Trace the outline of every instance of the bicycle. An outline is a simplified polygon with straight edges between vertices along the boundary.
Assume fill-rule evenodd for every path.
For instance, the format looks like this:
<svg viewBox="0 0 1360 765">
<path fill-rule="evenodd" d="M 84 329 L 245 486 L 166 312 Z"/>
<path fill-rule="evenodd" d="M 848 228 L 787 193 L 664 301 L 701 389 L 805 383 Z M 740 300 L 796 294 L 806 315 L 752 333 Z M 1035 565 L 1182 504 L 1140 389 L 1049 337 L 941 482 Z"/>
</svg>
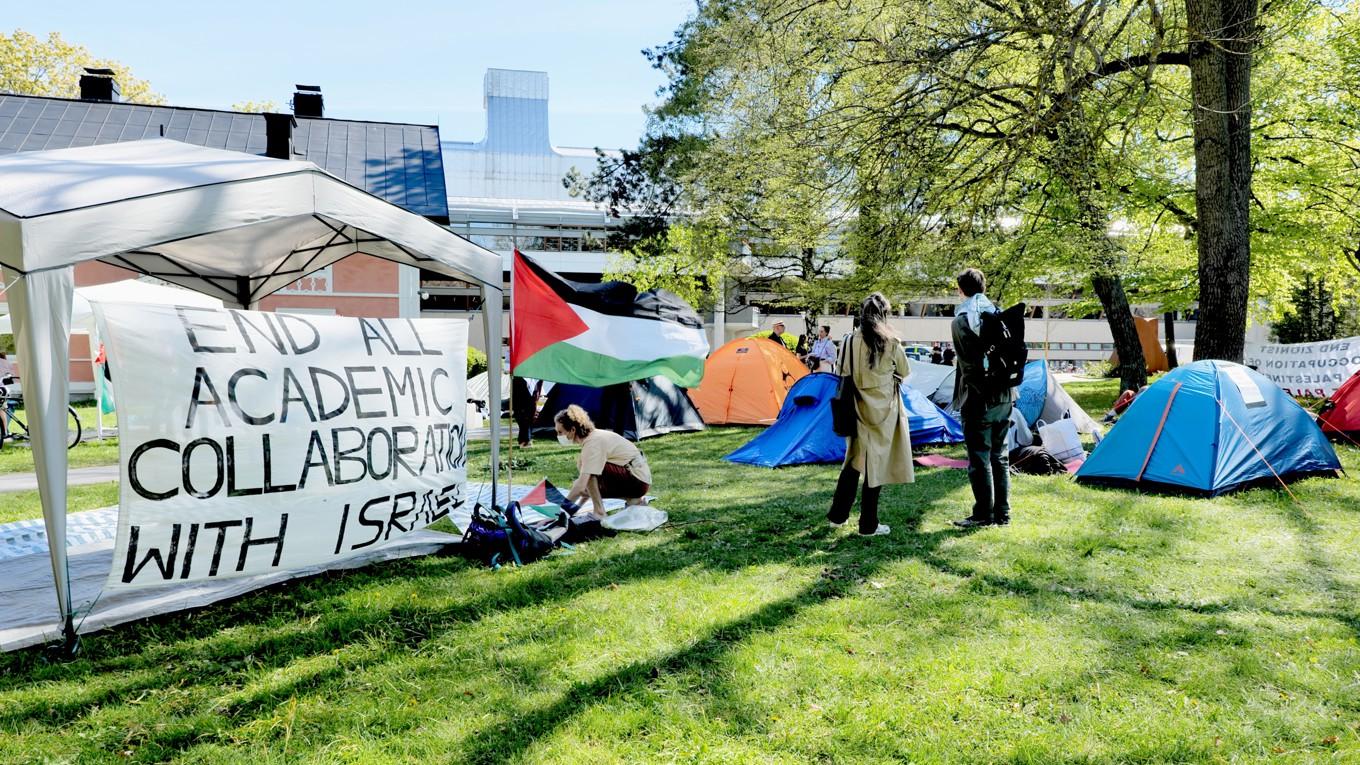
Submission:
<svg viewBox="0 0 1360 765">
<path fill-rule="evenodd" d="M 18 416 L 17 409 L 22 400 L 21 394 L 16 394 L 12 388 L 18 381 L 13 377 L 7 377 L 0 381 L 0 410 L 3 410 L 4 416 L 0 418 L 0 450 L 7 441 L 19 442 L 31 440 L 27 424 Z M 78 415 L 74 408 L 67 405 L 67 449 L 72 448 L 80 442 L 82 433 L 81 423 Z"/>
</svg>

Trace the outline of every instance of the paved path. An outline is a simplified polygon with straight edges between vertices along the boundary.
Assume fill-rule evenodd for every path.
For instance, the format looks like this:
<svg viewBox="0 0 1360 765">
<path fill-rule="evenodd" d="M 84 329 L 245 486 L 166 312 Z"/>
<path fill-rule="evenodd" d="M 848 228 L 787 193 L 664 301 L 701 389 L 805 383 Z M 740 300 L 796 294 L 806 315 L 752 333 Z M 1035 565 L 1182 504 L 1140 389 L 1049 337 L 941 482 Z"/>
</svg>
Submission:
<svg viewBox="0 0 1360 765">
<path fill-rule="evenodd" d="M 117 481 L 119 477 L 119 465 L 114 465 L 69 469 L 68 474 L 68 486 L 89 485 Z M 35 473 L 11 473 L 0 475 L 0 493 L 8 492 L 29 491 L 37 489 L 37 479 Z"/>
</svg>

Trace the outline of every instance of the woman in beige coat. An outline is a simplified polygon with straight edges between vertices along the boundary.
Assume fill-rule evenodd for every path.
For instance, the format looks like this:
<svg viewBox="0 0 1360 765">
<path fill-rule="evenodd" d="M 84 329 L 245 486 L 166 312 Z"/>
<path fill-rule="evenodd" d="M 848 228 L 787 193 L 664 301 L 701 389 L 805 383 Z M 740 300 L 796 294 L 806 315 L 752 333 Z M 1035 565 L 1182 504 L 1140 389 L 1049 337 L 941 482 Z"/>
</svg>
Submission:
<svg viewBox="0 0 1360 765">
<path fill-rule="evenodd" d="M 889 534 L 890 526 L 878 523 L 878 504 L 882 485 L 914 482 L 909 423 L 899 386 L 909 374 L 908 363 L 900 343 L 889 327 L 890 304 L 880 292 L 865 298 L 861 308 L 859 328 L 848 337 L 840 351 L 839 371 L 845 375 L 852 375 L 858 392 L 857 411 L 857 436 L 847 439 L 847 453 L 827 518 L 833 526 L 842 526 L 847 520 L 862 475 L 864 484 L 859 519 L 859 533 L 868 536 Z"/>
</svg>

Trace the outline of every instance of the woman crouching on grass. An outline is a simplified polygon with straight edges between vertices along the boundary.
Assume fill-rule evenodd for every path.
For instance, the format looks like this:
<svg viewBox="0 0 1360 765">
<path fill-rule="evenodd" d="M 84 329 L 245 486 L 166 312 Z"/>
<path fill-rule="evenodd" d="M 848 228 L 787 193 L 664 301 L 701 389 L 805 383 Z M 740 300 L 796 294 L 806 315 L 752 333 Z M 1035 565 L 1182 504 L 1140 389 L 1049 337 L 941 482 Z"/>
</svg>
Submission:
<svg viewBox="0 0 1360 765">
<path fill-rule="evenodd" d="M 605 515 L 604 498 L 623 498 L 628 505 L 645 505 L 652 478 L 647 461 L 637 446 L 612 431 L 596 428 L 589 416 L 580 406 L 571 405 L 554 416 L 558 440 L 564 445 L 576 444 L 582 448 L 577 460 L 579 475 L 568 492 L 567 499 L 572 502 L 582 502 L 587 496 L 592 501 L 594 514 L 602 519 Z"/>
</svg>

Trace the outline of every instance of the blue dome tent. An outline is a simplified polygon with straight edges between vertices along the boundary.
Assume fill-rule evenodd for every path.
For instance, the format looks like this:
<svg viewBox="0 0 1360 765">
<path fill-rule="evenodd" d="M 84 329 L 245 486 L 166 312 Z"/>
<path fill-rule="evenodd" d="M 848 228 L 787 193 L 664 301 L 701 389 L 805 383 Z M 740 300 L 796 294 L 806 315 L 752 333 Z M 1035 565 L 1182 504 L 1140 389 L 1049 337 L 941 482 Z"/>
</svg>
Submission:
<svg viewBox="0 0 1360 765">
<path fill-rule="evenodd" d="M 776 421 L 753 439 L 724 458 L 728 461 L 767 467 L 777 467 L 789 465 L 840 462 L 844 458 L 846 447 L 844 438 L 836 435 L 832 427 L 830 404 L 838 383 L 838 376 L 822 373 L 814 373 L 802 378 L 790 389 Z M 917 389 L 902 385 L 903 402 L 907 409 L 913 445 L 936 443 L 954 443 L 963 441 L 961 425 L 953 416 L 942 410 Z"/>
<path fill-rule="evenodd" d="M 1205 360 L 1177 368 L 1143 391 L 1078 472 L 1078 482 L 1213 496 L 1253 485 L 1268 484 L 1317 475 L 1335 475 L 1341 466 L 1335 452 L 1309 413 L 1269 379 L 1244 366 L 1228 362 Z"/>
</svg>

